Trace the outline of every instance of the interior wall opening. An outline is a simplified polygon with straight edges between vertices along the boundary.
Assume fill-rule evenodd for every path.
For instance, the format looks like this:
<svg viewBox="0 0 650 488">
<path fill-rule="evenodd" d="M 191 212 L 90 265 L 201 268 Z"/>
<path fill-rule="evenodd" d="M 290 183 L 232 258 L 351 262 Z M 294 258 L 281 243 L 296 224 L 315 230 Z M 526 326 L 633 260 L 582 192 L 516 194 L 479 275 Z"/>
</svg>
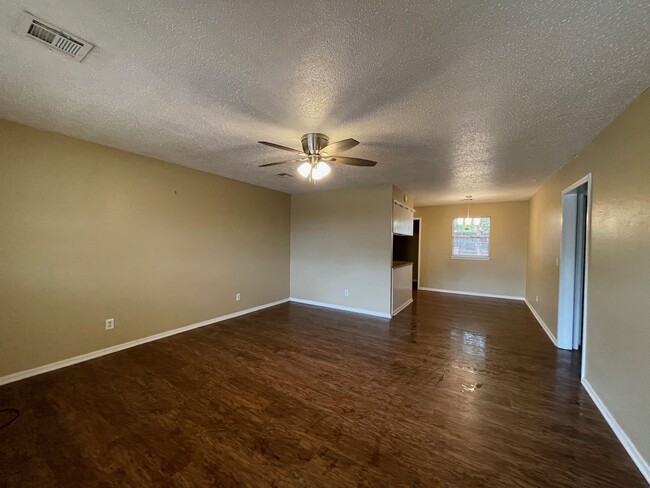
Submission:
<svg viewBox="0 0 650 488">
<path fill-rule="evenodd" d="M 419 289 L 420 277 L 420 230 L 421 218 L 415 218 L 413 222 L 413 236 L 394 235 L 393 240 L 393 261 L 405 261 L 413 263 L 413 289 Z"/>
<path fill-rule="evenodd" d="M 565 190 L 562 195 L 562 236 L 560 258 L 560 283 L 558 317 L 558 347 L 569 350 L 577 351 L 576 358 L 581 361 L 581 371 L 584 378 L 585 365 L 587 292 L 588 270 L 590 206 L 590 193 L 591 177 L 587 176 Z"/>
</svg>

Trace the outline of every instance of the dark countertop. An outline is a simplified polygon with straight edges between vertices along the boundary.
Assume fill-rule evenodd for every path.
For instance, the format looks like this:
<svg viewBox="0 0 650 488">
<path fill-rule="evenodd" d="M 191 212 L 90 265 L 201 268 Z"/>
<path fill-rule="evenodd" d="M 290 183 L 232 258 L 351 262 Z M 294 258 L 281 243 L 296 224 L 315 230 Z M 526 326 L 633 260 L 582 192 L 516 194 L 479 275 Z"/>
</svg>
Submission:
<svg viewBox="0 0 650 488">
<path fill-rule="evenodd" d="M 404 266 L 410 265 L 414 264 L 412 262 L 404 261 L 393 261 L 392 264 L 392 268 L 398 268 Z"/>
</svg>

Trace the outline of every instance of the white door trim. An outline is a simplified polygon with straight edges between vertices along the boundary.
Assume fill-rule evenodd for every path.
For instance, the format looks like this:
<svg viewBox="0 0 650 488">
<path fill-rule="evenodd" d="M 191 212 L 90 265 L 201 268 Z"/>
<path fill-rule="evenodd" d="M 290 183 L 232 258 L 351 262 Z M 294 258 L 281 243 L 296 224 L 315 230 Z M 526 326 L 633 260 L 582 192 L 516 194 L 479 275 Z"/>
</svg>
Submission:
<svg viewBox="0 0 650 488">
<path fill-rule="evenodd" d="M 588 187 L 589 187 L 591 186 L 592 176 L 591 172 L 584 177 L 570 185 L 570 186 L 566 188 L 562 191 L 562 195 L 564 195 L 574 190 L 585 183 L 588 183 Z"/>
<path fill-rule="evenodd" d="M 414 222 L 415 220 L 419 221 L 418 230 L 418 260 L 417 273 L 418 277 L 417 282 L 417 290 L 421 289 L 420 288 L 421 280 L 421 251 L 422 229 L 422 217 L 417 217 L 419 218 L 414 218 Z"/>
<path fill-rule="evenodd" d="M 582 347 L 581 379 L 585 379 L 587 367 L 587 351 L 588 345 L 587 341 L 588 325 L 588 294 L 589 276 L 592 200 L 592 174 L 588 173 L 587 175 L 573 183 L 562 191 L 562 209 L 563 213 L 562 232 L 560 247 L 560 289 L 558 303 L 558 324 L 557 335 L 558 347 L 565 349 L 572 349 L 573 319 L 573 299 L 567 300 L 568 294 L 573 292 L 573 284 L 572 279 L 570 289 L 567 282 L 563 282 L 563 269 L 567 274 L 571 269 L 575 270 L 575 257 L 565 256 L 563 251 L 571 244 L 565 235 L 565 198 L 568 198 L 571 205 L 571 192 L 587 182 L 587 207 L 585 253 L 584 297 L 583 308 Z M 569 306 L 571 311 L 571 318 L 567 319 Z M 573 220 L 575 220 L 575 208 L 573 208 Z M 570 335 L 568 331 L 569 325 L 571 329 Z M 576 243 L 573 242 L 573 249 Z M 577 199 L 572 203 L 577 203 Z M 576 238 L 574 233 L 573 240 Z"/>
</svg>

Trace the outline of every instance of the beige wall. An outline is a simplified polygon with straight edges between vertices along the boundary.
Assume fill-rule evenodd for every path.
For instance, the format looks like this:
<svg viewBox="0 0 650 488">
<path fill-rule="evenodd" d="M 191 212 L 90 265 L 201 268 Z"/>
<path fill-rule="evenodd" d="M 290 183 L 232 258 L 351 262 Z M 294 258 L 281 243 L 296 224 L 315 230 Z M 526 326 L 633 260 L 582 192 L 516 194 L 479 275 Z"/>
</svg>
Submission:
<svg viewBox="0 0 650 488">
<path fill-rule="evenodd" d="M 291 297 L 388 314 L 390 310 L 392 248 L 392 185 L 318 192 L 292 195 L 291 209 Z M 344 297 L 344 289 L 350 290 L 350 297 Z"/>
<path fill-rule="evenodd" d="M 399 188 L 394 185 L 392 191 L 393 200 L 396 200 L 411 208 L 414 208 L 414 203 L 413 199 L 411 195 L 409 195 Z"/>
<path fill-rule="evenodd" d="M 194 170 L 7 122 L 0 120 L 0 376 L 75 356 L 288 297 L 289 292 L 290 196 Z M 114 331 L 104 331 L 104 319 L 114 317 L 116 322 Z M 240 303 L 233 300 L 236 292 L 243 294 Z"/>
<path fill-rule="evenodd" d="M 456 291 L 519 297 L 523 297 L 525 292 L 528 227 L 528 201 L 499 203 L 470 204 L 470 213 L 471 217 L 491 217 L 490 260 L 471 260 L 451 259 L 452 251 L 452 219 L 467 216 L 467 205 L 456 205 L 417 207 L 415 217 L 421 217 L 421 276 L 420 287 Z"/>
<path fill-rule="evenodd" d="M 558 287 L 559 279 L 556 259 L 559 255 L 561 234 L 561 191 L 592 172 L 592 201 L 588 295 L 586 378 L 647 461 L 650 457 L 650 384 L 647 377 L 650 364 L 650 204 L 650 91 L 646 91 L 584 150 L 544 184 L 531 200 L 529 254 L 526 296 L 557 338 Z"/>
</svg>

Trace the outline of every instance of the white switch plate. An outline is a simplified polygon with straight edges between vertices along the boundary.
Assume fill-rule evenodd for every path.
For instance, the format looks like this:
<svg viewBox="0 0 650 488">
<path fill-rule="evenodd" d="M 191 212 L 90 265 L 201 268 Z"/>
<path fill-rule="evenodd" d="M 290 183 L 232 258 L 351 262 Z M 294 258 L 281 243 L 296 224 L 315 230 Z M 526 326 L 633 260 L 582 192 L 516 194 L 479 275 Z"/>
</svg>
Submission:
<svg viewBox="0 0 650 488">
<path fill-rule="evenodd" d="M 241 299 L 241 293 L 236 293 L 235 299 L 237 300 L 235 301 L 240 301 Z"/>
<path fill-rule="evenodd" d="M 538 297 L 539 299 L 538 295 L 536 295 L 535 302 L 538 302 Z"/>
<path fill-rule="evenodd" d="M 350 293 L 348 289 L 345 289 L 344 291 L 344 295 L 345 297 L 349 297 L 350 295 Z"/>
<path fill-rule="evenodd" d="M 114 329 L 115 322 L 115 318 L 105 319 L 105 330 L 110 330 Z"/>
</svg>

